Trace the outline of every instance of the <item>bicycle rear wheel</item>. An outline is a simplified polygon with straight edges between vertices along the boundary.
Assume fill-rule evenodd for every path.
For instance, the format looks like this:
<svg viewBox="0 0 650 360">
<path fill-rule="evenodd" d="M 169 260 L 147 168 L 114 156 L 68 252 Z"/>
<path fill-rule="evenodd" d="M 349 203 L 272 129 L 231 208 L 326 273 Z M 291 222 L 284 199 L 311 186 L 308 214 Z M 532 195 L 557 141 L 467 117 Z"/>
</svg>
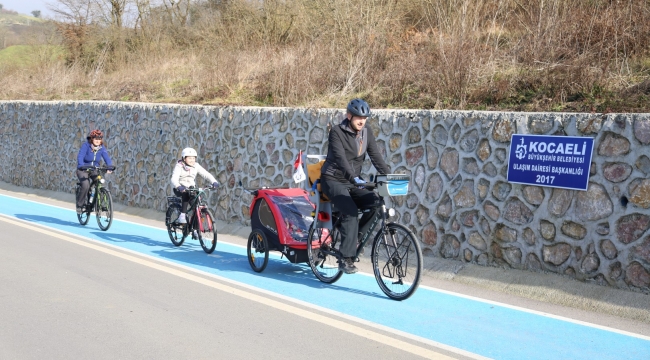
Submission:
<svg viewBox="0 0 650 360">
<path fill-rule="evenodd" d="M 420 284 L 423 264 L 422 255 L 419 243 L 414 234 L 407 228 L 399 224 L 389 223 L 386 227 L 386 237 L 381 230 L 374 239 L 372 250 L 372 262 L 374 274 L 380 288 L 389 297 L 396 300 L 404 300 L 412 296 Z"/>
<path fill-rule="evenodd" d="M 337 257 L 333 253 L 337 251 L 335 248 L 340 242 L 340 233 L 337 227 L 327 233 L 326 229 L 320 228 L 314 228 L 313 223 L 308 236 L 307 251 L 308 263 L 314 274 L 320 281 L 327 283 L 334 283 L 342 276 L 343 272 L 339 269 Z"/>
<path fill-rule="evenodd" d="M 198 219 L 201 223 L 203 231 L 201 230 L 197 223 L 195 228 L 198 232 L 199 241 L 204 251 L 209 254 L 213 252 L 216 247 L 217 241 L 217 231 L 214 225 L 214 218 L 209 210 L 204 208 L 200 212 L 200 219 Z"/>
<path fill-rule="evenodd" d="M 113 217 L 112 198 L 110 193 L 107 189 L 102 187 L 99 191 L 97 195 L 95 206 L 96 218 L 99 228 L 103 231 L 107 231 L 110 227 L 112 223 Z"/>
<path fill-rule="evenodd" d="M 268 263 L 269 253 L 269 249 L 268 242 L 265 235 L 259 230 L 254 229 L 249 236 L 247 246 L 247 255 L 249 263 L 252 269 L 256 272 L 262 272 L 266 267 Z"/>
<path fill-rule="evenodd" d="M 178 217 L 178 214 L 180 214 L 181 210 L 180 206 L 170 205 L 166 212 L 166 218 L 165 222 L 168 232 L 169 237 L 174 246 L 181 246 L 186 238 L 183 235 L 183 231 L 182 226 L 180 226 L 175 222 Z"/>
<path fill-rule="evenodd" d="M 90 214 L 91 211 L 90 206 L 86 205 L 86 211 L 81 213 L 77 215 L 78 220 L 81 225 L 85 225 L 88 223 Z M 77 198 L 79 193 L 81 190 L 79 184 L 76 188 L 76 197 L 74 198 Z"/>
</svg>

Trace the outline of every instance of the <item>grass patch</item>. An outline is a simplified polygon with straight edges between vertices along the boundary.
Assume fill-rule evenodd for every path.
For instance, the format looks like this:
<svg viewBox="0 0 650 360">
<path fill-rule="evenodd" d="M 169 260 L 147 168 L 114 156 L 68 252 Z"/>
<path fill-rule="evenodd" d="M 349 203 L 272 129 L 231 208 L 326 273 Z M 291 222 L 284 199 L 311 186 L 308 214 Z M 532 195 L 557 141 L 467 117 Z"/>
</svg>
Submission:
<svg viewBox="0 0 650 360">
<path fill-rule="evenodd" d="M 0 25 L 10 25 L 15 24 L 26 25 L 30 25 L 33 23 L 42 23 L 46 21 L 40 18 L 36 18 L 32 16 L 27 15 L 10 13 L 6 12 L 0 12 Z"/>
<path fill-rule="evenodd" d="M 1 50 L 0 51 L 0 65 L 22 68 L 31 67 L 43 62 L 53 62 L 62 61 L 65 56 L 65 50 L 62 46 L 46 45 L 13 45 Z"/>
<path fill-rule="evenodd" d="M 13 45 L 1 50 L 0 51 L 0 64 L 7 66 L 26 67 L 35 64 L 35 59 L 33 55 L 34 50 L 32 46 L 26 45 Z"/>
</svg>

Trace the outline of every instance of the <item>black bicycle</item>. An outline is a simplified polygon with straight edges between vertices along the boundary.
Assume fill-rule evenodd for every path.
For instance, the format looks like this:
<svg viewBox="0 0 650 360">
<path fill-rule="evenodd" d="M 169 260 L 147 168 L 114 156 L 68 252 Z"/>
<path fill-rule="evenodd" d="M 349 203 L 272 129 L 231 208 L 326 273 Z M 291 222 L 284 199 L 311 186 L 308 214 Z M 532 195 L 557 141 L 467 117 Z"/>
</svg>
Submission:
<svg viewBox="0 0 650 360">
<path fill-rule="evenodd" d="M 204 251 L 209 254 L 215 250 L 217 243 L 217 230 L 214 221 L 214 216 L 208 208 L 204 199 L 206 190 L 215 189 L 211 187 L 203 188 L 197 188 L 191 187 L 186 190 L 191 194 L 190 208 L 187 215 L 187 223 L 180 224 L 176 221 L 181 213 L 181 198 L 174 196 L 167 197 L 168 205 L 165 222 L 171 242 L 176 246 L 181 246 L 187 237 L 191 234 L 192 239 L 198 239 Z"/>
<path fill-rule="evenodd" d="M 112 224 L 113 216 L 112 197 L 109 189 L 104 186 L 105 182 L 104 176 L 106 172 L 115 170 L 114 166 L 101 167 L 91 166 L 83 166 L 78 169 L 90 173 L 91 182 L 87 197 L 81 213 L 77 214 L 78 220 L 81 225 L 87 225 L 91 212 L 94 211 L 96 215 L 96 219 L 99 227 L 102 231 L 107 231 Z M 77 181 L 75 194 L 78 197 L 81 187 L 81 183 Z"/>
<path fill-rule="evenodd" d="M 392 196 L 390 186 L 392 181 L 401 188 L 399 195 L 404 195 L 408 186 L 408 176 L 403 176 L 405 180 L 400 180 L 400 174 L 378 176 L 376 182 L 366 184 L 365 187 L 370 190 L 375 190 L 379 198 L 379 202 L 371 207 L 378 210 L 373 218 L 367 231 L 361 235 L 357 248 L 355 261 L 359 261 L 359 257 L 375 229 L 379 226 L 379 230 L 375 236 L 372 245 L 371 258 L 374 275 L 382 291 L 389 297 L 396 300 L 403 300 L 409 298 L 417 289 L 421 280 L 423 261 L 421 249 L 418 241 L 413 232 L 403 225 L 392 222 L 387 222 L 387 218 L 395 213 L 393 209 L 387 209 L 384 200 L 384 196 Z M 341 242 L 340 227 L 341 215 L 333 209 L 329 220 L 329 214 L 323 214 L 317 210 L 315 214 L 315 220 L 309 232 L 308 241 L 318 246 L 307 246 L 308 262 L 315 276 L 321 281 L 327 283 L 335 283 L 343 274 L 338 265 L 343 258 L 338 248 Z M 331 220 L 332 228 L 322 226 Z M 367 212 L 370 208 L 360 209 L 360 213 Z"/>
</svg>

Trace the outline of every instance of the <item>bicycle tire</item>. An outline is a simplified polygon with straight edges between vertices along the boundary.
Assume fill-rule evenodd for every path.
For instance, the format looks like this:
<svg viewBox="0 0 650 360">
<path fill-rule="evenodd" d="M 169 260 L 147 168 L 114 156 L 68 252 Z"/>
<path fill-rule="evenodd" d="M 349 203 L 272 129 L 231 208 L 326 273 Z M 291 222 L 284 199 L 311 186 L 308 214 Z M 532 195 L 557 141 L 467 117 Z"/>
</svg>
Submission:
<svg viewBox="0 0 650 360">
<path fill-rule="evenodd" d="M 99 227 L 102 231 L 107 231 L 110 227 L 112 223 L 113 218 L 112 197 L 110 193 L 107 189 L 102 187 L 100 188 L 96 198 L 95 205 L 95 211 L 97 223 Z"/>
<path fill-rule="evenodd" d="M 264 271 L 268 263 L 269 253 L 269 246 L 268 241 L 264 233 L 256 229 L 249 234 L 247 245 L 247 255 L 249 264 L 254 271 L 258 273 Z"/>
<path fill-rule="evenodd" d="M 182 245 L 185 239 L 183 232 L 182 227 L 171 221 L 171 218 L 176 210 L 180 214 L 181 210 L 180 206 L 173 205 L 169 206 L 166 212 L 166 219 L 165 221 L 169 237 L 173 245 L 178 247 Z"/>
<path fill-rule="evenodd" d="M 384 241 L 384 232 L 380 231 L 376 236 L 373 242 L 372 253 L 372 261 L 373 271 L 378 284 L 382 291 L 390 298 L 396 300 L 404 300 L 412 296 L 417 289 L 421 280 L 423 265 L 422 253 L 419 242 L 413 233 L 406 227 L 402 225 L 394 223 L 389 223 L 385 226 L 389 237 L 388 242 Z"/>
<path fill-rule="evenodd" d="M 333 229 L 325 238 L 323 228 L 314 228 L 313 223 L 308 235 L 307 252 L 308 263 L 314 274 L 321 282 L 330 284 L 335 282 L 341 278 L 343 271 L 339 268 L 338 263 L 339 259 L 335 256 L 327 253 L 324 251 L 331 251 L 331 249 L 336 247 L 337 243 L 340 242 L 340 233 L 338 228 Z"/>
<path fill-rule="evenodd" d="M 197 221 L 202 221 L 203 231 L 200 231 L 198 224 L 194 224 L 196 225 L 195 229 L 197 229 L 198 236 L 202 249 L 208 254 L 212 253 L 215 249 L 217 244 L 217 231 L 214 225 L 214 218 L 210 210 L 203 208 L 200 212 L 200 219 L 197 219 Z"/>
<path fill-rule="evenodd" d="M 77 214 L 78 222 L 79 220 L 80 225 L 85 225 L 89 222 L 90 212 L 89 208 L 86 204 L 86 207 L 87 211 L 80 213 Z M 81 190 L 81 186 L 77 185 L 75 193 L 76 197 L 74 198 L 78 198 L 79 193 Z"/>
</svg>

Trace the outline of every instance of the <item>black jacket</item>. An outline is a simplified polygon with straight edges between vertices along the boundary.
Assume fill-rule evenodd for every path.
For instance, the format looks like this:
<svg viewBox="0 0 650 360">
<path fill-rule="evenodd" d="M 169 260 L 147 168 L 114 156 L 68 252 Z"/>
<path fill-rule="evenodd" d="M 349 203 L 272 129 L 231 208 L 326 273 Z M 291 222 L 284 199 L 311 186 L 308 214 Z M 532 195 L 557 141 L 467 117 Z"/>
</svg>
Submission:
<svg viewBox="0 0 650 360">
<path fill-rule="evenodd" d="M 380 174 L 389 174 L 390 170 L 379 151 L 373 134 L 366 126 L 359 132 L 352 129 L 349 124 L 349 120 L 345 119 L 339 125 L 333 126 L 329 134 L 329 142 L 326 160 L 322 168 L 321 174 L 335 179 L 341 182 L 347 182 L 354 183 L 354 178 L 360 176 L 363 163 L 366 153 L 368 154 L 372 163 Z"/>
</svg>

